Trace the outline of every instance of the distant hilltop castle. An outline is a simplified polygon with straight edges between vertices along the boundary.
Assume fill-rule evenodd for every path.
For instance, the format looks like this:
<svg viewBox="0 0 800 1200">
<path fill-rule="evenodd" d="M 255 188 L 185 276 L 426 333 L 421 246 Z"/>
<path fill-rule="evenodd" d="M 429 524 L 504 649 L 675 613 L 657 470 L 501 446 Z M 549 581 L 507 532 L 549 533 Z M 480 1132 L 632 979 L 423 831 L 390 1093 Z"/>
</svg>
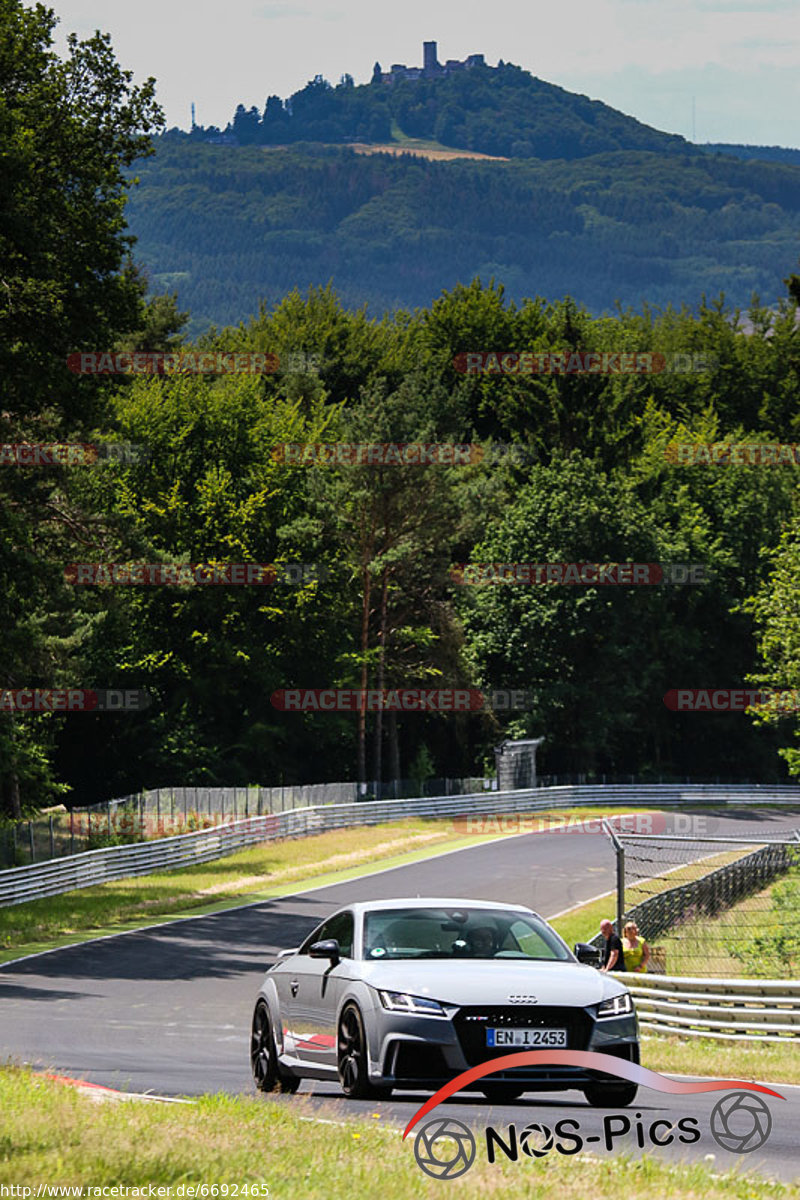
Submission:
<svg viewBox="0 0 800 1200">
<path fill-rule="evenodd" d="M 483 54 L 471 54 L 464 61 L 451 59 L 440 65 L 437 56 L 437 43 L 433 41 L 423 42 L 423 67 L 408 67 L 403 64 L 392 64 L 389 72 L 380 72 L 380 80 L 385 83 L 392 84 L 400 79 L 412 80 L 436 78 L 446 76 L 452 73 L 486 65 Z M 376 72 L 372 79 L 378 80 L 378 67 L 376 63 Z"/>
</svg>

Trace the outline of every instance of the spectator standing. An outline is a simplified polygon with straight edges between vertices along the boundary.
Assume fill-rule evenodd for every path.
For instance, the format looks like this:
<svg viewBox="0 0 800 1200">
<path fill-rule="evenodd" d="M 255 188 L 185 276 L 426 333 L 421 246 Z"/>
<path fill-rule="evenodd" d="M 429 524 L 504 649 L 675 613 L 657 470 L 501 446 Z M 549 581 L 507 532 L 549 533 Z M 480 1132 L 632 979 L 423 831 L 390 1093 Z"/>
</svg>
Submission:
<svg viewBox="0 0 800 1200">
<path fill-rule="evenodd" d="M 603 952 L 603 960 L 600 968 L 601 972 L 616 971 L 625 971 L 625 967 L 622 940 L 615 932 L 612 922 L 607 919 L 600 921 L 600 930 L 605 940 L 605 946 Z"/>
<path fill-rule="evenodd" d="M 639 937 L 638 927 L 635 922 L 630 921 L 624 925 L 622 942 L 625 970 L 629 972 L 643 973 L 647 971 L 647 966 L 650 956 L 650 949 L 644 938 Z"/>
</svg>

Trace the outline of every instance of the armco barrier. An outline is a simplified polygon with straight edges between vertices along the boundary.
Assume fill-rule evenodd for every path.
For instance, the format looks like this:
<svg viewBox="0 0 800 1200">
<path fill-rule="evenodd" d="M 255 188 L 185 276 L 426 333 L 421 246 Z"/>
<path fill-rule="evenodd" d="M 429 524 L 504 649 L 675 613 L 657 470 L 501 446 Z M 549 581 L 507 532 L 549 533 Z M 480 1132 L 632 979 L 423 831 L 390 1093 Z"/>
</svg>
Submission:
<svg viewBox="0 0 800 1200">
<path fill-rule="evenodd" d="M 306 807 L 277 814 L 241 819 L 213 829 L 130 845 L 105 848 L 0 872 L 0 908 L 100 883 L 217 859 L 252 844 L 280 838 L 302 836 L 335 828 L 374 824 L 416 816 L 448 817 L 490 813 L 525 813 L 580 804 L 600 806 L 698 804 L 791 804 L 800 808 L 800 788 L 795 786 L 635 785 L 578 785 L 507 792 L 479 792 L 471 795 L 376 801 Z"/>
<path fill-rule="evenodd" d="M 641 1030 L 645 1032 L 738 1041 L 785 1042 L 800 1044 L 800 981 L 746 980 L 717 980 L 659 975 L 619 973 L 614 976 L 627 985 L 633 996 Z"/>
</svg>

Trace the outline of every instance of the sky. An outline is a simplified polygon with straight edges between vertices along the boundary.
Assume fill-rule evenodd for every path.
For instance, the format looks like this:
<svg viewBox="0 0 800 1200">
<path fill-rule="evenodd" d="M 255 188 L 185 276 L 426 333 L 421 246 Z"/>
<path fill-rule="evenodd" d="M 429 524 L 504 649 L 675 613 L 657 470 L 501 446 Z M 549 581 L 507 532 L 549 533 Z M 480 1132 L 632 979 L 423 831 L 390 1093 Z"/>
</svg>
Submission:
<svg viewBox="0 0 800 1200">
<path fill-rule="evenodd" d="M 60 20 L 55 46 L 63 51 L 68 31 L 86 37 L 98 28 L 111 35 L 117 59 L 139 81 L 154 75 L 168 125 L 189 129 L 193 100 L 198 124 L 225 126 L 239 102 L 262 110 L 269 93 L 287 97 L 319 73 L 334 84 L 347 72 L 359 83 L 368 82 L 376 59 L 386 71 L 391 64 L 421 65 L 423 40 L 437 40 L 439 61 L 482 52 L 491 67 L 500 59 L 519 65 L 544 80 L 604 102 L 656 128 L 703 142 L 733 142 L 800 147 L 800 25 L 797 0 L 493 0 L 490 5 L 468 0 L 409 0 L 390 5 L 384 0 L 135 0 L 48 0 Z"/>
</svg>

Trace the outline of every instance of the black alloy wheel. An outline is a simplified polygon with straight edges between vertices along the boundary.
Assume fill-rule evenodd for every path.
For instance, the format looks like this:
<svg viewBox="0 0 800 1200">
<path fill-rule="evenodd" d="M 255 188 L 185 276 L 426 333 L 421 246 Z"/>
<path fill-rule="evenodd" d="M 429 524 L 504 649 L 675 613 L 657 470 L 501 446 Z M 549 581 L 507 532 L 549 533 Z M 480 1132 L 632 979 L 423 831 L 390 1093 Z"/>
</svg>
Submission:
<svg viewBox="0 0 800 1200">
<path fill-rule="evenodd" d="M 265 1002 L 260 1000 L 255 1009 L 252 1026 L 250 1055 L 252 1071 L 256 1085 L 261 1091 L 270 1092 L 277 1090 L 283 1093 L 294 1094 L 299 1087 L 300 1079 L 281 1070 L 278 1059 L 272 1028 L 272 1023 L 269 1011 Z"/>
</svg>

